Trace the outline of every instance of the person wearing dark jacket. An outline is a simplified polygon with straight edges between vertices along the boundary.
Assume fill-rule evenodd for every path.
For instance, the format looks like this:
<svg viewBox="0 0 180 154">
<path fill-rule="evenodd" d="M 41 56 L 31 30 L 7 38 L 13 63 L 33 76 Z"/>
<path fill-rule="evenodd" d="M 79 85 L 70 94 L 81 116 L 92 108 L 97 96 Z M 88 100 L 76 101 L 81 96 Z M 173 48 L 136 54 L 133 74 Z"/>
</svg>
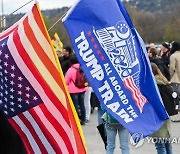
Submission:
<svg viewBox="0 0 180 154">
<path fill-rule="evenodd" d="M 157 51 L 155 48 L 151 48 L 153 49 L 150 49 L 148 55 L 149 53 L 149 56 L 150 62 L 155 63 L 158 67 L 163 75 L 169 80 L 170 80 L 170 75 L 169 71 L 167 67 L 163 62 L 157 55 L 158 52 Z"/>
<path fill-rule="evenodd" d="M 64 76 L 65 75 L 67 71 L 70 67 L 71 66 L 70 62 L 70 58 L 72 51 L 73 50 L 69 47 L 65 47 L 63 50 L 63 51 L 62 55 L 59 59 Z"/>
<path fill-rule="evenodd" d="M 6 118 L 3 114 L 3 113 L 0 109 L 0 154 L 25 154 L 27 153 L 20 137 L 10 124 Z"/>
<path fill-rule="evenodd" d="M 168 42 L 164 42 L 163 44 L 162 42 L 161 48 L 161 52 L 162 56 L 161 54 L 161 59 L 167 68 L 169 68 L 170 57 L 169 59 L 170 55 L 170 44 Z"/>
<path fill-rule="evenodd" d="M 161 127 L 161 128 L 151 135 L 152 139 L 153 137 L 153 142 L 155 143 L 156 151 L 157 149 L 157 154 L 171 154 L 173 153 L 172 149 L 171 138 L 171 124 L 170 119 L 167 119 Z M 163 75 L 156 64 L 155 63 L 151 63 L 152 71 L 154 75 L 156 83 L 160 86 L 161 85 L 167 85 L 168 83 L 168 81 Z"/>
</svg>

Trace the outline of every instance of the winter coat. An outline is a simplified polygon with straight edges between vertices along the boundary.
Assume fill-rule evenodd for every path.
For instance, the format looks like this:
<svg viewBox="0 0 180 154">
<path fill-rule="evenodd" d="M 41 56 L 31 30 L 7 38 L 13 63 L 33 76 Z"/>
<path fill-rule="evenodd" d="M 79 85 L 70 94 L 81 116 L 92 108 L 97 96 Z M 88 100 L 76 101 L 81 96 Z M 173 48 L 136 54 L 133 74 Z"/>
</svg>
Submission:
<svg viewBox="0 0 180 154">
<path fill-rule="evenodd" d="M 171 81 L 170 79 L 171 82 L 180 83 L 180 51 L 177 51 L 171 55 L 170 58 L 170 68 L 169 69 L 171 77 Z"/>
<path fill-rule="evenodd" d="M 169 80 L 170 80 L 170 75 L 169 71 L 167 67 L 160 58 L 156 57 L 151 57 L 150 60 L 150 62 L 155 63 L 158 67 L 163 75 Z"/>
<path fill-rule="evenodd" d="M 76 87 L 74 83 L 75 83 L 76 78 L 76 74 L 77 70 L 76 68 L 80 68 L 80 64 L 73 64 L 68 70 L 66 73 L 65 77 L 66 83 L 68 87 L 69 93 L 72 94 L 81 93 L 86 91 L 87 89 L 87 87 L 83 88 L 80 88 Z"/>
<path fill-rule="evenodd" d="M 159 139 L 169 139 L 171 136 L 171 131 L 170 122 L 171 122 L 169 118 L 168 120 L 166 120 L 160 129 L 153 134 L 152 133 L 151 137 Z"/>
<path fill-rule="evenodd" d="M 65 57 L 65 56 L 61 57 L 59 59 L 64 76 L 65 74 L 70 67 L 70 56 Z"/>
<path fill-rule="evenodd" d="M 152 133 L 151 137 L 160 139 L 164 139 L 162 138 L 166 139 L 170 138 L 171 134 L 170 131 L 171 133 L 170 119 L 167 119 L 164 123 L 159 130 L 157 130 L 153 135 Z M 158 75 L 156 77 L 155 75 L 156 83 L 159 84 L 166 84 Z"/>
</svg>

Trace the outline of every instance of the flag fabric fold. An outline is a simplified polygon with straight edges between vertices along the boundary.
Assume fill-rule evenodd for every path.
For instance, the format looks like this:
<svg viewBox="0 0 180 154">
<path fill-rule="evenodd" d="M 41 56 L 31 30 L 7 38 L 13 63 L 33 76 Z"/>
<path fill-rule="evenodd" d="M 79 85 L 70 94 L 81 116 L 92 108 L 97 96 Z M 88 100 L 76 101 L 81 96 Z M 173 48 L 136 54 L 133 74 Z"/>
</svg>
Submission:
<svg viewBox="0 0 180 154">
<path fill-rule="evenodd" d="M 26 14 L 23 18 L 7 30 L 0 34 L 0 108 L 4 113 L 10 123 L 15 129 L 21 137 L 28 154 L 38 153 L 49 154 L 66 153 L 75 154 L 80 153 L 78 149 L 80 147 L 82 153 L 86 153 L 86 149 L 78 129 L 73 129 L 72 124 L 77 125 L 76 121 L 72 113 L 73 109 L 68 105 L 70 101 L 63 81 L 62 72 L 57 64 L 50 38 L 45 27 L 40 10 L 39 10 L 38 5 L 35 4 L 30 12 Z M 77 142 L 74 133 L 78 138 Z"/>
<path fill-rule="evenodd" d="M 63 19 L 64 24 L 68 31 L 76 54 L 89 82 L 101 103 L 101 106 L 105 109 L 125 127 L 130 133 L 132 135 L 136 133 L 141 134 L 141 139 L 151 134 L 159 129 L 168 117 L 159 94 L 157 88 L 151 69 L 148 57 L 146 52 L 144 43 L 133 25 L 127 12 L 121 1 L 117 0 L 79 0 L 69 11 Z"/>
</svg>

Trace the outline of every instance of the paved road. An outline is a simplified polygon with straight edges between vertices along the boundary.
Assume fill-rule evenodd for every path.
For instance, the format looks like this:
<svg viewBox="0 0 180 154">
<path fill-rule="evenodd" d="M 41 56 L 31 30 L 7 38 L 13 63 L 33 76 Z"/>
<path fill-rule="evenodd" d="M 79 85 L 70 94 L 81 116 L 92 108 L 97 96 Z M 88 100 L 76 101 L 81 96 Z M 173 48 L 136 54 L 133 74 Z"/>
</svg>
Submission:
<svg viewBox="0 0 180 154">
<path fill-rule="evenodd" d="M 104 145 L 98 132 L 96 128 L 97 124 L 97 111 L 95 110 L 91 116 L 91 118 L 89 122 L 84 126 L 82 126 L 88 150 L 88 154 L 105 154 Z M 131 144 L 130 147 L 131 149 L 130 154 L 156 154 L 156 150 L 154 144 L 150 142 L 149 144 L 147 138 L 144 143 L 141 147 L 137 148 L 134 148 Z M 173 143 L 173 154 L 180 154 L 180 122 L 176 123 L 173 122 L 172 125 L 172 136 L 174 136 L 176 137 L 173 141 L 177 143 Z M 115 154 L 120 154 L 119 143 L 117 138 L 117 146 L 115 150 Z"/>
</svg>

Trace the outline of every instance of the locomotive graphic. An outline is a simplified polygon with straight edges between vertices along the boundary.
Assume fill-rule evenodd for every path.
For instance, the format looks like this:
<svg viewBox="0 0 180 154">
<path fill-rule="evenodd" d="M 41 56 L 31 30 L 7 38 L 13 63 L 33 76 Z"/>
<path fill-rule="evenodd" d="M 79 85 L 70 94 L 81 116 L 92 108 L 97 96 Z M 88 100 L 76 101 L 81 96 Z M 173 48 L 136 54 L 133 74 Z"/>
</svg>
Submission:
<svg viewBox="0 0 180 154">
<path fill-rule="evenodd" d="M 137 106 L 140 110 L 142 113 L 142 109 L 147 100 L 141 93 L 139 87 L 140 80 L 139 78 L 140 72 L 140 68 L 139 61 L 136 54 L 137 51 L 135 43 L 134 37 L 132 34 L 131 30 L 125 22 L 121 21 L 118 21 L 115 26 L 106 27 L 101 29 L 95 30 L 94 28 L 93 32 L 95 35 L 101 46 L 109 58 L 112 64 L 116 70 L 124 84 L 125 87 L 131 91 L 132 97 L 136 103 Z"/>
</svg>

